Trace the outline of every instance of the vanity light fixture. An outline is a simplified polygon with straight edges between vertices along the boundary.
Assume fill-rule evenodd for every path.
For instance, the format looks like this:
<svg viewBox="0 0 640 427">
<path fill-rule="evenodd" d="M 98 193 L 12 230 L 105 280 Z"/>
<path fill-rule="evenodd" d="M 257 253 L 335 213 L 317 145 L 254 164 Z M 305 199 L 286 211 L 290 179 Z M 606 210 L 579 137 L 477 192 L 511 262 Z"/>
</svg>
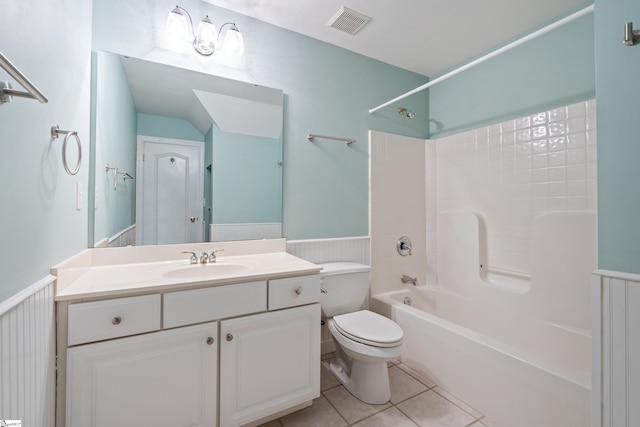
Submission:
<svg viewBox="0 0 640 427">
<path fill-rule="evenodd" d="M 226 23 L 222 25 L 220 32 L 227 25 L 231 26 L 226 32 L 222 48 L 223 52 L 231 56 L 238 57 L 242 56 L 244 52 L 244 44 L 243 37 L 237 27 L 235 23 Z"/>
<path fill-rule="evenodd" d="M 211 56 L 216 50 L 216 45 L 224 27 L 230 25 L 226 32 L 222 49 L 224 53 L 239 57 L 244 53 L 244 43 L 243 38 L 235 23 L 226 23 L 222 25 L 218 34 L 215 26 L 206 14 L 199 23 L 196 30 L 194 31 L 193 21 L 188 11 L 182 7 L 177 6 L 169 12 L 166 25 L 166 35 L 169 45 L 172 50 L 180 50 L 185 39 L 191 42 L 195 50 L 200 54 L 204 56 Z"/>
</svg>

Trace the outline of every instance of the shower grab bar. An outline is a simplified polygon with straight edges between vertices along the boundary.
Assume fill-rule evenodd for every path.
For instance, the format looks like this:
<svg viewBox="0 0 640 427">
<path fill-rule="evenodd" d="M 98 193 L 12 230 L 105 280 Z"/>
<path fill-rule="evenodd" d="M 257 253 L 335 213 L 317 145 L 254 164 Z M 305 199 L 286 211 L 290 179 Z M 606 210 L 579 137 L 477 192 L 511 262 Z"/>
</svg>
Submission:
<svg viewBox="0 0 640 427">
<path fill-rule="evenodd" d="M 16 66 L 12 64 L 10 60 L 0 52 L 0 66 L 13 78 L 28 91 L 27 92 L 17 91 L 12 89 L 10 83 L 6 81 L 0 81 L 0 102 L 4 103 L 8 103 L 12 101 L 12 96 L 35 99 L 44 104 L 48 102 L 48 100 L 38 88 L 21 72 L 19 70 Z"/>
<path fill-rule="evenodd" d="M 504 46 L 493 51 L 479 58 L 461 66 L 410 91 L 369 110 L 370 115 L 371 114 L 385 107 L 405 98 L 422 91 L 438 83 L 477 65 L 500 54 L 527 42 L 582 17 L 594 11 L 594 6 L 593 4 L 578 11 L 540 29 Z"/>
<path fill-rule="evenodd" d="M 307 137 L 308 141 L 312 141 L 316 138 L 326 139 L 340 141 L 345 142 L 348 146 L 357 141 L 353 139 L 352 139 L 337 137 L 327 136 L 315 134 L 308 134 Z"/>
</svg>

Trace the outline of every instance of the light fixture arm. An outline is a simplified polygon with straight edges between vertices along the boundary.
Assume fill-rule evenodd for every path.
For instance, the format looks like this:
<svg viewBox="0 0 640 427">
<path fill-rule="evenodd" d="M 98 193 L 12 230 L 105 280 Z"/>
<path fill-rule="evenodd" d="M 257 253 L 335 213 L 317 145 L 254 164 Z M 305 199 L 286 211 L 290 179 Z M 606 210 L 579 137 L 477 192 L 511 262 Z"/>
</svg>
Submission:
<svg viewBox="0 0 640 427">
<path fill-rule="evenodd" d="M 194 41 L 195 43 L 196 36 L 195 32 L 192 18 L 188 11 L 182 7 L 181 7 L 178 5 L 176 5 L 174 9 L 174 12 L 176 8 L 177 9 L 182 11 L 186 14 L 189 19 L 191 33 L 192 33 Z"/>
<path fill-rule="evenodd" d="M 176 5 L 171 11 L 167 19 L 167 33 L 170 45 L 175 44 L 179 46 L 180 37 L 192 37 L 192 46 L 198 53 L 204 56 L 212 55 L 216 50 L 222 31 L 225 26 L 229 26 L 224 39 L 225 45 L 229 45 L 230 49 L 225 48 L 224 51 L 230 51 L 233 56 L 241 56 L 244 51 L 244 43 L 242 36 L 235 23 L 229 22 L 223 24 L 219 32 L 207 14 L 199 23 L 197 30 L 194 26 L 194 22 L 189 12 L 183 7 Z M 178 47 L 173 50 L 179 50 L 182 48 Z M 190 25 L 189 29 L 183 28 Z"/>
<path fill-rule="evenodd" d="M 221 26 L 219 31 L 218 33 L 217 40 L 219 40 L 222 33 L 223 28 L 228 25 L 230 25 L 234 27 L 236 27 L 236 31 L 237 29 L 236 24 L 231 22 L 226 22 L 228 23 L 225 23 Z"/>
<path fill-rule="evenodd" d="M 178 5 L 176 5 L 172 12 L 183 16 L 186 14 L 189 20 L 190 29 L 192 36 L 192 45 L 195 50 L 200 54 L 204 56 L 208 56 L 214 53 L 215 49 L 213 45 L 208 48 L 201 46 L 200 41 L 200 28 L 197 35 L 194 25 L 193 20 L 189 12 L 184 8 Z M 211 22 L 206 14 L 201 23 L 204 22 L 211 24 Z"/>
</svg>

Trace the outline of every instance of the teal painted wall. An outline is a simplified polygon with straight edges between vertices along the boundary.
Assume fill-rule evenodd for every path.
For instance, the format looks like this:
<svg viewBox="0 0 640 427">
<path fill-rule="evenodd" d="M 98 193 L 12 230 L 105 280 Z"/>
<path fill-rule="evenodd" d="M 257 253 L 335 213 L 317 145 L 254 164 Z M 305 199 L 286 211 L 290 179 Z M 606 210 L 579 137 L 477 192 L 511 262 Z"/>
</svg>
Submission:
<svg viewBox="0 0 640 427">
<path fill-rule="evenodd" d="M 192 124 L 185 120 L 168 117 L 138 113 L 137 118 L 137 134 L 142 135 L 177 139 L 181 139 L 204 142 L 204 135 L 196 128 Z"/>
<path fill-rule="evenodd" d="M 522 116 L 595 97 L 595 67 L 593 13 L 506 52 L 430 88 L 430 136 L 435 138 Z"/>
<path fill-rule="evenodd" d="M 629 48 L 621 43 L 624 23 L 633 21 L 635 29 L 640 27 L 640 3 L 636 0 L 618 0 L 614 2 L 599 0 L 596 4 L 595 34 L 596 68 L 596 85 L 598 108 L 597 122 L 598 132 L 598 168 L 599 266 L 603 269 L 640 274 L 640 122 L 638 118 L 638 108 L 640 96 L 640 44 Z"/>
<path fill-rule="evenodd" d="M 285 95 L 283 190 L 283 228 L 285 238 L 293 239 L 368 235 L 368 129 L 424 138 L 428 135 L 428 94 L 421 93 L 403 101 L 402 105 L 416 112 L 417 119 L 408 120 L 399 116 L 393 106 L 373 115 L 367 113 L 369 109 L 428 81 L 426 77 L 397 68 L 322 42 L 195 0 L 187 0 L 179 4 L 196 17 L 208 14 L 216 24 L 229 21 L 237 23 L 245 38 L 246 53 L 242 59 L 234 61 L 215 56 L 206 59 L 192 52 L 174 55 L 172 64 L 239 80 L 282 89 Z M 163 34 L 167 13 L 176 5 L 169 0 L 143 0 L 132 3 L 128 0 L 95 0 L 93 47 L 136 57 L 153 57 L 164 43 Z M 357 143 L 349 147 L 340 142 L 320 140 L 310 143 L 305 136 L 310 132 L 356 139 Z"/>
<path fill-rule="evenodd" d="M 0 106 L 0 142 L 3 146 L 0 168 L 4 184 L 0 209 L 0 232 L 4 243 L 0 266 L 0 302 L 48 274 L 50 267 L 85 248 L 88 240 L 87 208 L 92 35 L 93 47 L 144 58 L 157 47 L 167 11 L 176 5 L 168 1 L 96 0 L 94 4 L 83 0 L 33 0 L 27 3 L 8 2 L 0 15 L 0 40 L 11 40 L 0 48 L 49 98 L 48 104 L 22 99 Z M 394 106 L 369 116 L 368 109 L 424 83 L 426 78 L 195 0 L 182 2 L 196 17 L 209 12 L 216 22 L 236 21 L 245 35 L 247 53 L 238 63 L 225 64 L 192 55 L 178 55 L 175 64 L 285 90 L 283 217 L 286 238 L 334 237 L 367 234 L 367 129 L 371 129 L 423 138 L 430 133 L 426 119 L 431 107 L 433 118 L 443 120 L 450 131 L 502 119 L 538 107 L 516 95 L 517 104 L 493 102 L 493 95 L 505 97 L 508 91 L 475 94 L 455 86 L 450 92 L 462 92 L 471 110 L 457 116 L 444 102 L 447 86 L 440 86 L 441 93 L 433 93 L 430 107 L 425 92 L 401 102 L 418 116 L 410 121 L 397 116 Z M 637 193 L 639 174 L 636 164 L 638 125 L 632 112 L 638 83 L 631 71 L 638 62 L 640 47 L 626 48 L 620 44 L 623 22 L 640 19 L 635 0 L 597 3 L 595 34 L 599 115 L 600 257 L 602 267 L 637 272 L 638 249 L 634 247 L 639 228 L 634 216 L 640 206 Z M 82 140 L 85 160 L 76 176 L 65 175 L 61 160 L 61 141 L 49 138 L 49 127 L 55 124 L 78 131 Z M 551 104 L 594 91 L 584 82 L 576 87 L 572 81 L 593 69 L 586 65 L 576 74 L 571 62 L 555 69 L 563 82 L 533 104 Z M 307 133 L 321 133 L 358 139 L 352 147 L 330 141 L 307 142 Z M 76 211 L 76 184 L 84 185 L 84 207 Z M 517 72 L 526 85 L 536 69 Z M 565 46 L 564 53 L 572 57 L 572 51 L 583 47 Z M 92 5 L 98 20 L 92 30 Z M 500 70 L 517 67 L 517 59 Z M 574 88 L 562 93 L 564 83 Z M 24 26 L 25 15 L 33 25 Z M 488 77 L 500 78 L 487 70 Z M 74 22 L 72 27 L 59 22 Z"/>
<path fill-rule="evenodd" d="M 93 148 L 95 155 L 95 180 L 92 187 L 95 188 L 93 241 L 89 243 L 95 243 L 113 236 L 135 223 L 135 181 L 130 180 L 124 181 L 120 175 L 114 190 L 114 170 L 106 171 L 105 166 L 117 167 L 119 171 L 126 171 L 135 177 L 136 161 L 137 115 L 133 97 L 119 56 L 104 52 L 95 52 L 95 59 L 95 97 L 92 97 L 92 106 L 94 113 L 95 144 Z"/>
<path fill-rule="evenodd" d="M 87 247 L 87 187 L 90 123 L 91 49 L 90 43 L 92 3 L 84 0 L 32 0 L 28 2 L 12 1 L 3 2 L 0 17 L 0 51 L 23 72 L 44 94 L 49 101 L 46 105 L 34 100 L 19 98 L 8 104 L 0 104 L 0 177 L 3 184 L 0 193 L 0 232 L 2 248 L 0 259 L 0 302 L 47 275 L 51 266 Z M 75 177 L 65 174 L 61 158 L 62 138 L 54 139 L 50 138 L 50 127 L 57 124 L 62 129 L 76 130 L 82 142 L 83 162 Z M 76 210 L 76 187 L 77 183 L 83 184 L 85 195 L 83 210 Z M 73 139 L 69 144 L 69 163 L 74 166 L 77 154 Z M 17 91 L 21 87 L 0 68 L 0 80 L 9 80 Z"/>
<path fill-rule="evenodd" d="M 227 133 L 223 132 L 213 124 L 212 155 L 212 222 L 216 224 L 282 222 L 282 166 L 278 164 L 282 159 L 282 140 L 278 139 Z"/>
</svg>

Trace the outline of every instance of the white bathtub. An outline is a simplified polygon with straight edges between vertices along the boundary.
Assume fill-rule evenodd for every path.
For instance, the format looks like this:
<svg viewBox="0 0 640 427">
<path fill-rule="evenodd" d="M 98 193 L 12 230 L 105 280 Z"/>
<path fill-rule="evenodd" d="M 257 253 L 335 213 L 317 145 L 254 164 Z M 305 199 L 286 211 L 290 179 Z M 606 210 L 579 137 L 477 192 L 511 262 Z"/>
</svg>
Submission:
<svg viewBox="0 0 640 427">
<path fill-rule="evenodd" d="M 393 319 L 403 328 L 405 335 L 406 351 L 400 360 L 407 365 L 431 378 L 440 386 L 504 427 L 586 427 L 590 425 L 590 408 L 591 338 L 588 331 L 533 319 L 529 316 L 514 312 L 514 305 L 504 304 L 499 305 L 471 303 L 469 299 L 437 287 L 420 287 L 412 289 L 380 294 L 372 298 L 371 308 Z M 402 303 L 406 297 L 412 298 L 412 306 Z"/>
</svg>

